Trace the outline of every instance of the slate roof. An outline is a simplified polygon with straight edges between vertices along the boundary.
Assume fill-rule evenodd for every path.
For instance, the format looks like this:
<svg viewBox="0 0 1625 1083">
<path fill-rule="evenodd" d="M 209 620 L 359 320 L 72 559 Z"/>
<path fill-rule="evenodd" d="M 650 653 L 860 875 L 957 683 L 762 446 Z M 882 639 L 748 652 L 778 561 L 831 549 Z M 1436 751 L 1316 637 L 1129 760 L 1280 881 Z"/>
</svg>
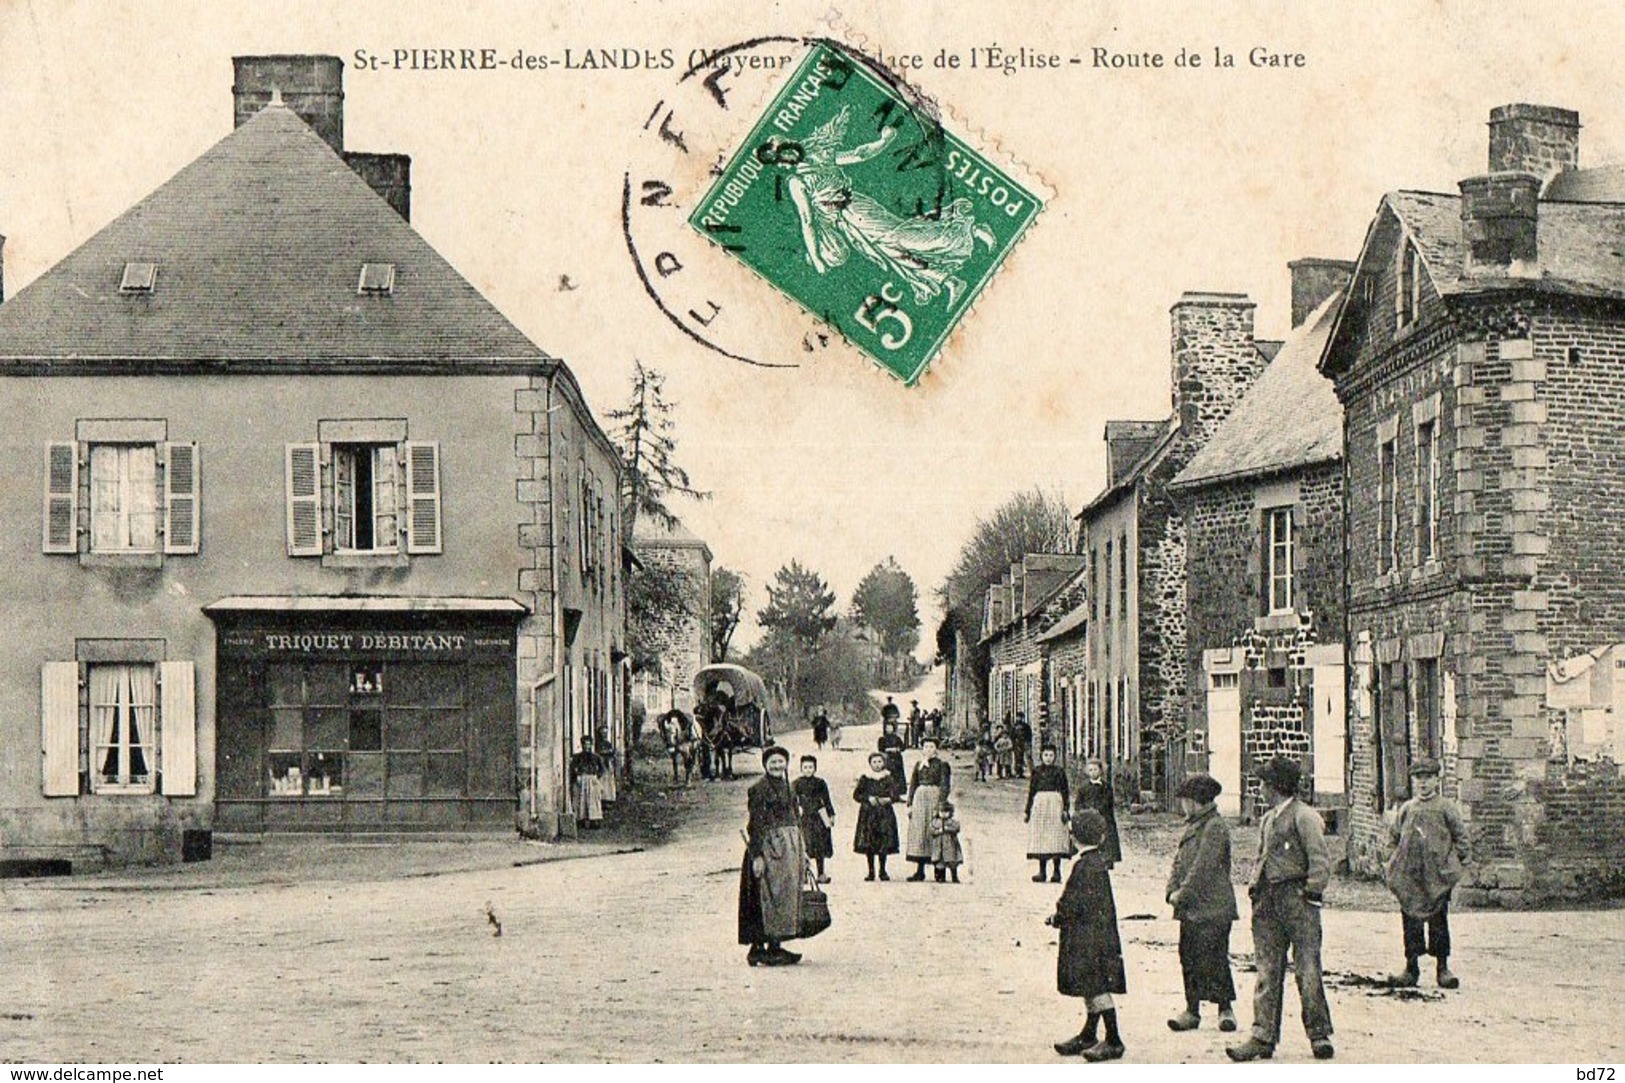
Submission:
<svg viewBox="0 0 1625 1083">
<path fill-rule="evenodd" d="M 1543 197 L 1538 206 L 1536 263 L 1530 274 L 1465 273 L 1466 253 L 1461 224 L 1459 195 L 1402 191 L 1389 194 L 1383 202 L 1394 211 L 1417 246 L 1434 287 L 1444 297 L 1516 288 L 1605 297 L 1625 297 L 1625 203 L 1552 201 Z"/>
<path fill-rule="evenodd" d="M 250 119 L 0 307 L 0 364 L 49 361 L 54 372 L 78 361 L 218 362 L 272 360 L 280 363 L 545 361 L 551 360 L 435 251 L 294 112 L 274 103 Z M 388 297 L 357 294 L 362 262 L 394 263 L 394 289 Z M 152 294 L 120 294 L 121 276 L 128 261 L 153 261 L 159 269 Z"/>
<path fill-rule="evenodd" d="M 633 545 L 639 547 L 694 548 L 704 550 L 708 562 L 711 558 L 711 551 L 707 543 L 696 535 L 680 522 L 676 522 L 669 526 L 658 517 L 645 513 L 639 515 L 635 521 L 633 531 Z"/>
<path fill-rule="evenodd" d="M 1036 642 L 1043 643 L 1055 641 L 1081 629 L 1086 625 L 1090 608 L 1089 601 L 1085 599 L 1060 619 L 1049 629 L 1036 637 Z"/>
<path fill-rule="evenodd" d="M 1319 373 L 1317 365 L 1336 319 L 1341 293 L 1323 301 L 1287 339 L 1247 394 L 1172 483 L 1175 488 L 1192 487 L 1248 476 L 1267 474 L 1342 458 L 1342 410 L 1331 381 Z"/>
</svg>

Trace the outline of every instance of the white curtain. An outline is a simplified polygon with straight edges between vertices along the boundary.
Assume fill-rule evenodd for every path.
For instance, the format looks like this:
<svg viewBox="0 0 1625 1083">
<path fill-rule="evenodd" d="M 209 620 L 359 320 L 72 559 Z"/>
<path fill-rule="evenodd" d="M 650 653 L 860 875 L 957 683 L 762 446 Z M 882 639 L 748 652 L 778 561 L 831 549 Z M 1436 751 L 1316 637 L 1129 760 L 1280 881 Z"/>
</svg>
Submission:
<svg viewBox="0 0 1625 1083">
<path fill-rule="evenodd" d="M 155 672 L 151 665 L 97 665 L 90 668 L 90 687 L 93 738 L 95 742 L 94 766 L 99 780 L 106 785 L 137 785 L 150 782 L 153 773 L 156 703 Z"/>
<path fill-rule="evenodd" d="M 157 510 L 156 449 L 151 445 L 108 445 L 94 445 L 91 450 L 91 506 L 92 548 L 99 551 L 118 550 L 149 551 L 156 549 Z"/>
</svg>

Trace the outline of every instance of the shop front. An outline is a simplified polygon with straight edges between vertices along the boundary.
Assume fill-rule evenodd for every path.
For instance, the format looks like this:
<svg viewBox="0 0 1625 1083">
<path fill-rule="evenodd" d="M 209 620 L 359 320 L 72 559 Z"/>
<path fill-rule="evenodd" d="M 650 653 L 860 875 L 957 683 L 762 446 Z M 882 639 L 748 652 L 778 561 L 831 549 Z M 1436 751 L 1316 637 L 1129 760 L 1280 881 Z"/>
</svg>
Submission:
<svg viewBox="0 0 1625 1083">
<path fill-rule="evenodd" d="M 517 807 L 516 622 L 525 612 L 515 603 L 492 600 L 477 608 L 369 608 L 359 599 L 354 608 L 269 610 L 219 605 L 209 607 L 216 624 L 217 700 L 217 831 L 331 831 L 511 829 Z"/>
</svg>

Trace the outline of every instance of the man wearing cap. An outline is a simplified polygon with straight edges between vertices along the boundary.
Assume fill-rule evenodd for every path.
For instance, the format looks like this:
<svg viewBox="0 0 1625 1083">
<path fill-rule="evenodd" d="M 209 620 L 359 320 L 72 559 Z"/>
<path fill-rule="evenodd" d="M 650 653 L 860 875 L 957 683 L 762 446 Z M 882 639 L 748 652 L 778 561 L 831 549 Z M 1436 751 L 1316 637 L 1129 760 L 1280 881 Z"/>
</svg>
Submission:
<svg viewBox="0 0 1625 1083">
<path fill-rule="evenodd" d="M 1322 981 L 1320 908 L 1332 868 L 1319 814 L 1296 798 L 1301 772 L 1297 762 L 1277 755 L 1257 773 L 1272 804 L 1260 823 L 1260 846 L 1249 894 L 1253 902 L 1252 927 L 1256 968 L 1253 1033 L 1243 1044 L 1225 1049 L 1231 1060 L 1244 1061 L 1271 1057 L 1280 1035 L 1286 958 L 1291 947 L 1304 1026 L 1316 1059 L 1330 1059 L 1334 1054 L 1331 1019 Z"/>
<path fill-rule="evenodd" d="M 1200 1006 L 1203 1001 L 1215 1002 L 1219 1010 L 1219 1030 L 1229 1032 L 1238 1028 L 1231 1004 L 1236 998 L 1229 956 L 1230 929 L 1239 915 L 1232 880 L 1230 830 L 1214 803 L 1223 786 L 1209 774 L 1190 775 L 1177 793 L 1187 817 L 1165 893 L 1180 924 L 1179 954 L 1184 983 L 1186 1009 L 1167 1023 L 1176 1032 L 1195 1030 L 1200 1024 Z"/>
<path fill-rule="evenodd" d="M 1430 954 L 1436 959 L 1436 980 L 1440 988 L 1455 989 L 1461 982 L 1447 967 L 1451 946 L 1447 915 L 1450 894 L 1462 875 L 1462 865 L 1467 856 L 1467 831 L 1457 805 L 1440 795 L 1440 765 L 1435 759 L 1422 759 L 1410 767 L 1414 797 L 1402 804 L 1388 826 L 1395 849 L 1385 871 L 1385 880 L 1401 906 L 1406 969 L 1389 980 L 1397 986 L 1415 986 L 1419 979 L 1419 959 Z"/>
</svg>

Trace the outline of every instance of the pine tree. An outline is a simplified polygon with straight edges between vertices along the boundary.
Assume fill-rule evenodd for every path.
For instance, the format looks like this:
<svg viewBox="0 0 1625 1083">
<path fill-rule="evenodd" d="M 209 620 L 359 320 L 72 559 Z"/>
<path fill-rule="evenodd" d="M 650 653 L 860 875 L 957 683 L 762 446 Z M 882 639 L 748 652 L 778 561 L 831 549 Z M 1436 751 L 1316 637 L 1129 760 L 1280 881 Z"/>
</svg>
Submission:
<svg viewBox="0 0 1625 1083">
<path fill-rule="evenodd" d="M 615 427 L 614 440 L 622 457 L 622 504 L 625 537 L 631 538 L 639 514 L 645 514 L 669 529 L 679 522 L 666 501 L 674 493 L 703 501 L 712 494 L 695 489 L 688 474 L 673 458 L 676 447 L 673 405 L 664 398 L 664 376 L 639 360 L 635 362 L 631 395 L 625 407 L 609 411 L 608 418 Z"/>
</svg>

